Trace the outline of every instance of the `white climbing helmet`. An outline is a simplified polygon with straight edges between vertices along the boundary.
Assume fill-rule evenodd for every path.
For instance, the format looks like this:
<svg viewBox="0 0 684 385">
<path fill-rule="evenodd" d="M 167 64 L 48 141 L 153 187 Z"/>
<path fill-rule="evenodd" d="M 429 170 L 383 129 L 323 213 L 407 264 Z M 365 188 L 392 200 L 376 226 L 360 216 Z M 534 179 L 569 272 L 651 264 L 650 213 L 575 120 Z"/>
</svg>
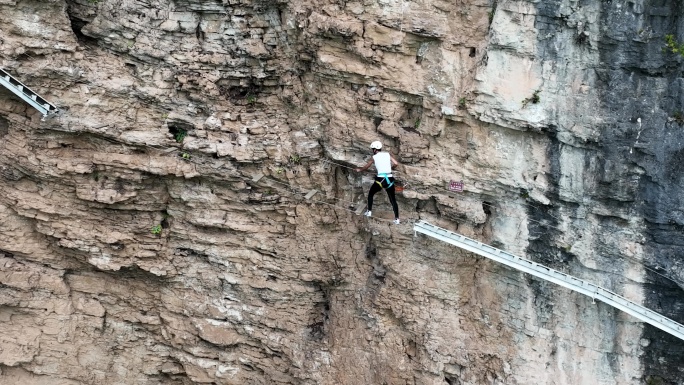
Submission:
<svg viewBox="0 0 684 385">
<path fill-rule="evenodd" d="M 375 141 L 370 144 L 370 148 L 373 149 L 379 150 L 382 149 L 382 143 L 379 141 Z"/>
</svg>

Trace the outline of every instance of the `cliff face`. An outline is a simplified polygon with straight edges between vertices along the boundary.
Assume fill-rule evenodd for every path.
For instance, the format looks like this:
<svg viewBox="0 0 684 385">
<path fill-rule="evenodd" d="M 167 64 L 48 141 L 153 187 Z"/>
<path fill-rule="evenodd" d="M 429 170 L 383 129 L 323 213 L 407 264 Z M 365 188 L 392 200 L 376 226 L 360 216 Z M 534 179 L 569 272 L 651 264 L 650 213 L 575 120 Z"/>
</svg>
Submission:
<svg viewBox="0 0 684 385">
<path fill-rule="evenodd" d="M 602 285 L 680 322 L 684 321 L 682 242 L 683 87 L 681 57 L 663 48 L 668 33 L 683 41 L 682 4 L 657 0 L 611 1 L 320 1 L 316 2 L 160 0 L 0 0 L 0 65 L 63 110 L 46 119 L 3 89 L 0 97 L 0 384 L 450 384 L 683 384 L 684 343 L 606 305 L 413 233 L 411 221 L 421 218 Z M 369 142 L 380 139 L 403 164 L 399 177 L 410 185 L 398 196 L 403 225 L 388 225 L 391 210 L 385 197 L 377 194 L 373 220 L 355 215 L 372 180 L 348 168 L 366 162 Z M 464 193 L 445 190 L 449 180 L 464 180 Z"/>
</svg>

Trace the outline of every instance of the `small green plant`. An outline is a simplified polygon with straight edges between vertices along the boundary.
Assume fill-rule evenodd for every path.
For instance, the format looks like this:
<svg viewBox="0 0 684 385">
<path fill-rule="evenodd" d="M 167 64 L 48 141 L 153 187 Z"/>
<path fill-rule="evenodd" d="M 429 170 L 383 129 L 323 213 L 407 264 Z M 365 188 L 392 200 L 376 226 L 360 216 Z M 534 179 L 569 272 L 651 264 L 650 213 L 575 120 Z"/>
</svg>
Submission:
<svg viewBox="0 0 684 385">
<path fill-rule="evenodd" d="M 187 135 L 187 130 L 183 129 L 178 129 L 174 136 L 175 141 L 181 144 Z"/>
<path fill-rule="evenodd" d="M 523 108 L 524 108 L 530 103 L 536 104 L 540 102 L 540 95 L 539 97 L 540 90 L 536 90 L 531 97 L 527 98 L 525 98 L 522 102 Z"/>
<path fill-rule="evenodd" d="M 252 94 L 248 94 L 246 99 L 248 104 L 252 105 L 256 104 L 257 100 L 257 98 L 256 96 Z"/>
<path fill-rule="evenodd" d="M 684 57 L 684 43 L 679 43 L 676 39 L 674 35 L 671 34 L 665 35 L 665 40 L 666 46 L 663 51 L 668 51 L 672 53 L 678 54 L 683 57 Z"/>
<path fill-rule="evenodd" d="M 529 197 L 529 193 L 528 190 L 522 190 L 520 194 L 520 197 L 524 199 L 528 198 Z"/>
<path fill-rule="evenodd" d="M 464 109 L 466 106 L 466 102 L 467 102 L 465 97 L 461 97 L 458 103 L 460 108 Z"/>
<path fill-rule="evenodd" d="M 684 112 L 683 114 L 681 110 L 680 112 L 679 110 L 674 112 L 672 118 L 677 124 L 682 125 L 684 124 Z"/>
<path fill-rule="evenodd" d="M 301 162 L 301 158 L 298 154 L 294 154 L 289 156 L 289 162 L 293 164 L 300 164 Z"/>
<path fill-rule="evenodd" d="M 277 167 L 279 168 L 275 168 L 277 169 L 275 170 L 277 174 L 282 174 L 285 170 L 285 169 L 281 167 Z"/>
<path fill-rule="evenodd" d="M 182 152 L 180 156 L 181 156 L 181 158 L 185 160 L 189 160 L 191 159 L 191 155 L 190 154 L 186 152 Z"/>
<path fill-rule="evenodd" d="M 421 123 L 421 119 L 419 118 L 417 119 L 416 119 L 413 126 L 414 126 L 414 129 L 418 129 L 419 128 Z"/>
<path fill-rule="evenodd" d="M 488 14 L 488 19 L 490 28 L 493 21 L 495 13 L 497 9 L 498 4 L 498 0 L 494 0 L 493 2 L 491 11 Z"/>
<path fill-rule="evenodd" d="M 151 233 L 157 235 L 161 234 L 162 232 L 162 226 L 161 224 L 157 224 L 151 228 Z"/>
</svg>

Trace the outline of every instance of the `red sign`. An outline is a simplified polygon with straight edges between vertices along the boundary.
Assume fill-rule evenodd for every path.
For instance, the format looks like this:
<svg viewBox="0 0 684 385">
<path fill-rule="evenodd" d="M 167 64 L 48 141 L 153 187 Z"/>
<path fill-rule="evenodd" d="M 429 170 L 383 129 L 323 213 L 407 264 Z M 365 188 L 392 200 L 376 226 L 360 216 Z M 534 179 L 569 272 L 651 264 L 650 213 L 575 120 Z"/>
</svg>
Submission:
<svg viewBox="0 0 684 385">
<path fill-rule="evenodd" d="M 451 191 L 458 192 L 462 192 L 464 188 L 464 184 L 463 181 L 450 181 L 448 189 Z"/>
</svg>

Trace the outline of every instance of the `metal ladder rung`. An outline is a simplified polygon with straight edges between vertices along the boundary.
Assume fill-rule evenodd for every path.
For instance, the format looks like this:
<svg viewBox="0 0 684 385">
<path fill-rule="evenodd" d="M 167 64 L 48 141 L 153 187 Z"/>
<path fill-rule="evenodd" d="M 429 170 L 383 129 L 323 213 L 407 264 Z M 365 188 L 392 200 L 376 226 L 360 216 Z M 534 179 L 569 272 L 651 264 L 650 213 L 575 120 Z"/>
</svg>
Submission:
<svg viewBox="0 0 684 385">
<path fill-rule="evenodd" d="M 606 289 L 575 277 L 555 270 L 543 265 L 514 255 L 458 234 L 450 235 L 448 231 L 422 221 L 414 224 L 414 230 L 442 241 L 472 252 L 527 273 L 583 294 L 624 311 L 638 319 L 662 330 L 684 341 L 684 326 L 641 305 L 633 302 Z M 503 256 L 511 256 L 510 260 Z"/>
<path fill-rule="evenodd" d="M 47 116 L 49 114 L 58 110 L 57 108 L 46 100 L 14 78 L 6 71 L 0 68 L 0 83 L 14 94 L 22 99 L 40 112 L 43 116 Z"/>
</svg>

